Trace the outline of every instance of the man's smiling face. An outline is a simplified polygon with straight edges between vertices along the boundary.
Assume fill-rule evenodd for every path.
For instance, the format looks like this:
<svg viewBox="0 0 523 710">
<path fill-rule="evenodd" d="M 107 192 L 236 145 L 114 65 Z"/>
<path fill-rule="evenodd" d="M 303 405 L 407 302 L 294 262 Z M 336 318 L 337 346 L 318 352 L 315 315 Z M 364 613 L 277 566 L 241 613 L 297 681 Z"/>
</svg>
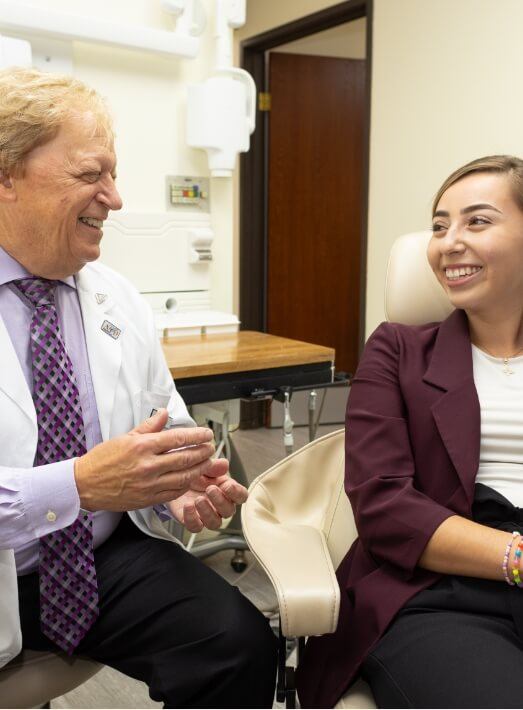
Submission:
<svg viewBox="0 0 523 710">
<path fill-rule="evenodd" d="M 4 182 L 10 189 L 3 188 L 0 244 L 31 273 L 48 278 L 63 278 L 79 271 L 85 264 L 98 258 L 100 254 L 99 246 L 103 233 L 101 227 L 110 210 L 119 210 L 123 204 L 115 186 L 115 172 L 116 160 L 112 137 L 99 124 L 92 112 L 78 112 L 64 123 L 52 140 L 34 149 L 26 158 L 22 176 L 4 176 Z"/>
</svg>

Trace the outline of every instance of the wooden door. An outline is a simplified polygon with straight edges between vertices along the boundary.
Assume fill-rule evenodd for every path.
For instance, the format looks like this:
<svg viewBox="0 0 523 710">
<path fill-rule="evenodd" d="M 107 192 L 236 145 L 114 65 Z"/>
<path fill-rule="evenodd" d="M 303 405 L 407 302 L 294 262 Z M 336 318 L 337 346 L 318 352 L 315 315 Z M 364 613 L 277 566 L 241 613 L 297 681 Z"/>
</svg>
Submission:
<svg viewBox="0 0 523 710">
<path fill-rule="evenodd" d="M 267 324 L 269 333 L 335 347 L 337 369 L 354 372 L 358 358 L 360 305 L 360 245 L 362 230 L 364 175 L 365 61 L 278 53 L 270 53 L 269 175 L 267 293 Z"/>
</svg>

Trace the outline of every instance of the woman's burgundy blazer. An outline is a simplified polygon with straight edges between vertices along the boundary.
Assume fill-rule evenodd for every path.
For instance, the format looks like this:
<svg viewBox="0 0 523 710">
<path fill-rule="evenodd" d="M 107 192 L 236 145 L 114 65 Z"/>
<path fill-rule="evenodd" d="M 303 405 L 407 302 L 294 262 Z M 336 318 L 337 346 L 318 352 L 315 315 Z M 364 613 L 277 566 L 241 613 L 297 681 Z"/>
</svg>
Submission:
<svg viewBox="0 0 523 710">
<path fill-rule="evenodd" d="M 347 411 L 346 450 L 346 489 L 354 511 L 359 535 L 337 571 L 341 592 L 340 617 L 336 633 L 310 639 L 298 671 L 298 689 L 302 707 L 333 707 L 354 679 L 362 662 L 400 609 L 413 595 L 435 582 L 440 575 L 416 567 L 427 543 L 440 524 L 451 515 L 470 516 L 479 461 L 480 435 L 480 409 L 473 378 L 471 346 L 466 313 L 457 309 L 443 322 L 414 327 L 391 323 L 381 324 L 369 339 L 351 388 Z"/>
</svg>

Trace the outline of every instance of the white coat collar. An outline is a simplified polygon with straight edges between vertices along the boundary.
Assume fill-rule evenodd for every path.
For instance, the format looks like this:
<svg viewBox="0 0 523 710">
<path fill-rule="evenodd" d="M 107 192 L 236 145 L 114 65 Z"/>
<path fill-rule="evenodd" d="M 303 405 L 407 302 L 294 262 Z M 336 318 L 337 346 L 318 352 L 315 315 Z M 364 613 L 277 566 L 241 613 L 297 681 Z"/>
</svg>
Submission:
<svg viewBox="0 0 523 710">
<path fill-rule="evenodd" d="M 90 368 L 103 440 L 110 438 L 110 428 L 113 412 L 115 395 L 122 358 L 122 342 L 125 330 L 119 310 L 111 293 L 111 281 L 103 276 L 98 269 L 86 266 L 75 277 L 76 284 L 82 315 Z M 23 412 L 28 418 L 35 433 L 37 425 L 34 404 L 15 350 L 4 322 L 0 316 L 0 351 L 1 355 L 0 378 L 0 388 Z"/>
<path fill-rule="evenodd" d="M 14 347 L 3 319 L 0 316 L 0 351 L 1 355 L 0 380 L 0 389 L 19 407 L 29 420 L 32 428 L 35 434 L 37 429 L 36 414 L 33 401 Z"/>
<path fill-rule="evenodd" d="M 111 292 L 111 283 L 97 268 L 87 265 L 75 276 L 80 305 L 83 317 L 86 342 L 92 379 L 97 405 L 101 431 L 103 440 L 110 438 L 110 428 L 113 412 L 115 395 L 122 358 L 122 341 L 125 336 L 125 329 L 121 314 Z"/>
</svg>

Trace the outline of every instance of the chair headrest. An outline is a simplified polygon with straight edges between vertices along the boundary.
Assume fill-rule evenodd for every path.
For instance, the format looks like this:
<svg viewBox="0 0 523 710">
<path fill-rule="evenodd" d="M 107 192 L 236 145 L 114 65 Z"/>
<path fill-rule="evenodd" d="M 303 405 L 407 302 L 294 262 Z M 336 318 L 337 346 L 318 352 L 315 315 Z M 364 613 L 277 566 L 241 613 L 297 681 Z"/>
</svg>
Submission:
<svg viewBox="0 0 523 710">
<path fill-rule="evenodd" d="M 447 296 L 437 280 L 428 263 L 426 252 L 431 234 L 430 230 L 403 235 L 397 238 L 392 247 L 389 258 L 385 286 L 385 311 L 387 320 L 408 325 L 415 325 L 444 320 L 454 309 Z"/>
</svg>

